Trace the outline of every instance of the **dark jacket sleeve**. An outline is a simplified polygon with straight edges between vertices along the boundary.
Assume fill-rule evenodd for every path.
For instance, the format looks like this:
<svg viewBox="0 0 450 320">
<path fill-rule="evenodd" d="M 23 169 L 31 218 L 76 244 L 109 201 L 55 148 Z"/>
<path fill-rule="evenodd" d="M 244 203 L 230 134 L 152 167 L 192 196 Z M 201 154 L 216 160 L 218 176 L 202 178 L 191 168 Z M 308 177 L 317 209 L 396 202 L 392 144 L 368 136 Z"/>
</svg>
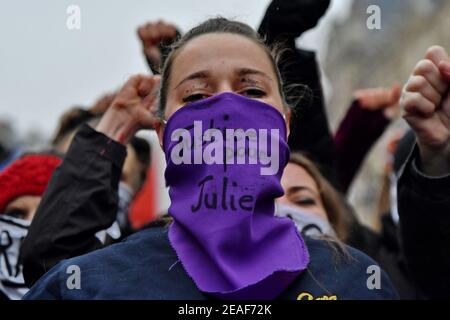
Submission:
<svg viewBox="0 0 450 320">
<path fill-rule="evenodd" d="M 111 226 L 116 217 L 118 205 L 118 196 L 117 192 L 122 168 L 126 155 L 126 147 L 97 132 L 85 124 L 76 135 L 62 163 L 55 171 L 34 217 L 27 236 L 24 241 L 21 248 L 21 256 L 23 264 L 23 271 L 26 285 L 31 286 L 47 271 L 62 260 L 89 252 L 103 246 L 94 234 Z"/>
<path fill-rule="evenodd" d="M 296 48 L 295 39 L 304 32 L 316 26 L 320 18 L 324 15 L 330 4 L 329 0 L 302 1 L 296 0 L 290 1 L 273 0 L 268 7 L 257 32 L 265 39 L 268 45 L 277 47 L 282 46 L 278 62 L 278 67 L 280 71 L 287 102 L 293 107 L 288 144 L 292 151 L 299 151 L 305 154 L 318 165 L 321 172 L 335 187 L 339 187 L 336 177 L 336 171 L 334 159 L 334 144 L 325 110 L 324 101 L 319 69 L 314 52 Z M 311 89 L 306 91 L 304 86 Z"/>
<path fill-rule="evenodd" d="M 334 142 L 331 133 L 325 108 L 319 69 L 316 60 L 315 53 L 294 48 L 285 52 L 280 62 L 280 68 L 286 87 L 298 84 L 306 85 L 311 90 L 310 94 L 294 89 L 288 90 L 287 95 L 288 102 L 294 107 L 291 118 L 290 134 L 288 143 L 292 151 L 300 151 L 306 153 L 318 166 L 324 176 L 336 187 L 336 178 L 334 156 Z M 305 96 L 300 101 L 297 97 Z"/>
<path fill-rule="evenodd" d="M 336 163 L 339 183 L 343 192 L 347 192 L 352 181 L 359 169 L 366 155 L 370 149 L 386 129 L 390 122 L 384 115 L 382 110 L 376 111 L 372 111 L 361 108 L 358 102 L 354 100 L 346 115 L 340 124 L 334 138 L 336 154 Z"/>
<path fill-rule="evenodd" d="M 414 279 L 429 298 L 450 299 L 450 175 L 436 178 L 427 176 L 420 172 L 419 154 L 416 146 L 402 170 L 398 184 L 398 207 L 400 219 L 400 232 L 403 247 L 408 266 Z"/>
<path fill-rule="evenodd" d="M 284 84 L 286 99 L 293 109 L 291 116 L 290 127 L 290 133 L 288 143 L 291 150 L 304 153 L 313 161 L 317 164 L 321 172 L 338 190 L 339 186 L 336 177 L 336 171 L 334 157 L 334 142 L 331 133 L 325 108 L 319 69 L 316 61 L 316 57 L 314 52 L 297 49 L 294 42 L 285 42 L 287 50 L 283 52 L 278 64 Z M 305 90 L 304 85 L 309 89 Z"/>
</svg>

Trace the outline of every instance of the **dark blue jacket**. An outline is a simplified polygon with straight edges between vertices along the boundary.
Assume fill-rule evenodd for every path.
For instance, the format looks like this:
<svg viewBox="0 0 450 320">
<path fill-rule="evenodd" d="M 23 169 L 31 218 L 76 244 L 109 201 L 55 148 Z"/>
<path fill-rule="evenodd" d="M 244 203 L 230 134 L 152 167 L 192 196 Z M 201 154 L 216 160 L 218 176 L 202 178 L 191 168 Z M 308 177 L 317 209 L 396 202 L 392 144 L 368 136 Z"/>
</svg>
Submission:
<svg viewBox="0 0 450 320">
<path fill-rule="evenodd" d="M 119 243 L 81 256 L 62 261 L 48 272 L 33 286 L 23 299 L 176 299 L 201 300 L 209 298 L 197 289 L 194 283 L 184 270 L 169 242 L 166 227 L 152 227 L 139 232 Z M 281 294 L 280 299 L 377 299 L 396 299 L 397 295 L 389 279 L 383 271 L 379 273 L 380 289 L 369 289 L 367 283 L 372 284 L 371 275 L 376 276 L 372 270 L 367 271 L 368 267 L 376 264 L 373 260 L 357 250 L 345 247 L 351 257 L 346 257 L 339 253 L 326 241 L 306 239 L 306 243 L 310 253 L 311 261 L 307 270 L 289 287 Z M 73 265 L 79 270 L 79 288 L 75 287 Z"/>
</svg>

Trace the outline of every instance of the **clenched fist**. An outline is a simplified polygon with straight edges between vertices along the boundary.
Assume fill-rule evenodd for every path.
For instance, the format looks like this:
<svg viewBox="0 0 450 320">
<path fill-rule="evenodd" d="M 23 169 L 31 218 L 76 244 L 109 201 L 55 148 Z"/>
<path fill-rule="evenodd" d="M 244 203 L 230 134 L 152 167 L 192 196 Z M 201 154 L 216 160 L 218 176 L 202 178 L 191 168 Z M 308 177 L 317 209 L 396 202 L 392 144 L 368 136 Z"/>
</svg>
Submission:
<svg viewBox="0 0 450 320">
<path fill-rule="evenodd" d="M 127 144 L 139 129 L 152 129 L 160 122 L 154 113 L 160 81 L 160 76 L 150 76 L 138 75 L 130 78 L 120 90 L 117 94 L 111 105 L 103 116 L 96 130 L 123 144 Z"/>
<path fill-rule="evenodd" d="M 137 31 L 139 37 L 142 43 L 144 53 L 148 63 L 150 67 L 154 73 L 160 73 L 160 68 L 161 58 L 163 53 L 161 51 L 163 46 L 167 46 L 174 42 L 178 34 L 177 29 L 174 25 L 166 23 L 162 21 L 159 21 L 155 23 L 148 23 L 144 25 L 139 27 Z"/>
<path fill-rule="evenodd" d="M 417 64 L 412 74 L 404 88 L 400 104 L 403 110 L 403 117 L 415 132 L 417 137 L 421 160 L 421 170 L 426 174 L 437 176 L 448 174 L 450 173 L 450 64 L 450 58 L 444 48 L 437 46 L 432 46 L 427 52 L 424 59 Z"/>
<path fill-rule="evenodd" d="M 362 89 L 356 90 L 353 94 L 354 98 L 358 101 L 361 107 L 366 110 L 375 111 L 382 110 L 386 118 L 392 120 L 400 115 L 399 102 L 401 94 L 401 87 L 398 83 L 394 83 L 391 88 L 376 88 Z"/>
</svg>

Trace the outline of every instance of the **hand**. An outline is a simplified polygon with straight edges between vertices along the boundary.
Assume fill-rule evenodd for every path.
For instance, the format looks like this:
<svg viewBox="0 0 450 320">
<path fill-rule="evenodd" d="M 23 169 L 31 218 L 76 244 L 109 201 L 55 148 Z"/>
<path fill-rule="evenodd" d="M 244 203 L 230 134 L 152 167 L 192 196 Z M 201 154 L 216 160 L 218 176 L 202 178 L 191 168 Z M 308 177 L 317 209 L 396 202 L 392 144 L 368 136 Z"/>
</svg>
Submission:
<svg viewBox="0 0 450 320">
<path fill-rule="evenodd" d="M 159 88 L 160 80 L 160 76 L 148 76 L 138 75 L 130 78 L 120 90 L 117 94 L 111 105 L 103 116 L 96 130 L 123 144 L 127 144 L 139 129 L 152 129 L 159 124 L 159 120 L 153 111 L 157 103 L 157 95 Z"/>
<path fill-rule="evenodd" d="M 108 93 L 101 96 L 94 104 L 89 110 L 90 112 L 96 116 L 104 114 L 109 107 L 110 107 L 116 96 L 116 92 L 112 92 L 114 93 Z"/>
<path fill-rule="evenodd" d="M 171 24 L 166 23 L 162 21 L 159 21 L 155 23 L 148 23 L 138 28 L 137 32 L 143 46 L 143 51 L 147 59 L 151 65 L 151 69 L 155 72 L 156 70 L 159 74 L 161 59 L 161 45 L 167 45 L 171 43 L 176 39 L 177 35 L 177 30 L 175 26 Z"/>
<path fill-rule="evenodd" d="M 449 92 L 450 78 L 450 59 L 444 48 L 437 46 L 432 46 L 427 52 L 424 59 L 417 64 L 412 74 L 404 88 L 401 103 L 404 118 L 415 132 L 417 137 L 420 153 L 422 170 L 427 174 L 435 176 L 445 175 L 450 173 L 450 96 Z"/>
<path fill-rule="evenodd" d="M 392 120 L 400 115 L 400 111 L 399 102 L 401 94 L 401 89 L 400 84 L 396 83 L 390 88 L 377 88 L 363 89 L 357 90 L 353 93 L 354 97 L 359 103 L 362 108 L 367 110 L 374 111 L 383 110 L 384 114 L 386 118 Z"/>
</svg>

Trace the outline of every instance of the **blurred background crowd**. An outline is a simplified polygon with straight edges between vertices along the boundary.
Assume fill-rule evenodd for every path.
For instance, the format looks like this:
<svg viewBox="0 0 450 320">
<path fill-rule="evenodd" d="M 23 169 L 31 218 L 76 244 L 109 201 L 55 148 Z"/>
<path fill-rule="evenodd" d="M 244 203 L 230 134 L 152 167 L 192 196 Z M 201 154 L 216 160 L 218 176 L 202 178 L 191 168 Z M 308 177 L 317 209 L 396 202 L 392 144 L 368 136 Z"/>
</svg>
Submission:
<svg viewBox="0 0 450 320">
<path fill-rule="evenodd" d="M 307 70 L 302 77 L 289 81 L 306 84 L 310 89 L 300 93 L 309 100 L 297 114 L 300 120 L 303 113 L 314 115 L 318 109 L 324 109 L 315 117 L 322 117 L 323 131 L 329 130 L 336 148 L 334 157 L 327 156 L 327 142 L 314 140 L 314 127 L 297 133 L 299 149 L 313 160 L 329 183 L 343 195 L 358 221 L 376 235 L 386 231 L 385 216 L 397 223 L 395 177 L 409 152 L 397 148 L 400 139 L 407 148 L 413 144 L 405 136 L 409 129 L 401 116 L 399 105 L 401 87 L 407 80 L 412 68 L 430 45 L 437 44 L 450 49 L 450 18 L 450 2 L 445 0 L 342 0 L 307 2 L 294 18 L 277 20 L 283 13 L 283 1 L 176 1 L 134 1 L 130 3 L 114 1 L 79 1 L 81 24 L 80 30 L 67 30 L 65 21 L 68 16 L 65 9 L 71 2 L 59 1 L 57 5 L 46 0 L 33 3 L 21 1 L 0 4 L 0 37 L 2 41 L 0 55 L 0 172 L 27 152 L 47 150 L 59 155 L 66 152 L 77 129 L 84 123 L 95 125 L 114 99 L 116 91 L 131 73 L 159 73 L 159 57 L 175 38 L 204 18 L 220 15 L 242 20 L 256 28 L 269 39 L 283 33 L 292 20 L 306 22 L 293 27 L 293 34 L 283 40 L 293 48 L 298 48 Z M 122 174 L 119 196 L 125 209 L 105 234 L 97 234 L 104 241 L 114 241 L 156 220 L 167 212 L 169 200 L 163 177 L 165 165 L 155 132 L 145 131 L 138 134 L 127 147 L 128 155 Z M 368 7 L 375 4 L 381 8 L 381 30 L 372 30 L 367 27 Z M 331 173 L 327 161 L 332 158 L 336 170 Z M 288 56 L 286 68 L 290 68 Z"/>
</svg>

